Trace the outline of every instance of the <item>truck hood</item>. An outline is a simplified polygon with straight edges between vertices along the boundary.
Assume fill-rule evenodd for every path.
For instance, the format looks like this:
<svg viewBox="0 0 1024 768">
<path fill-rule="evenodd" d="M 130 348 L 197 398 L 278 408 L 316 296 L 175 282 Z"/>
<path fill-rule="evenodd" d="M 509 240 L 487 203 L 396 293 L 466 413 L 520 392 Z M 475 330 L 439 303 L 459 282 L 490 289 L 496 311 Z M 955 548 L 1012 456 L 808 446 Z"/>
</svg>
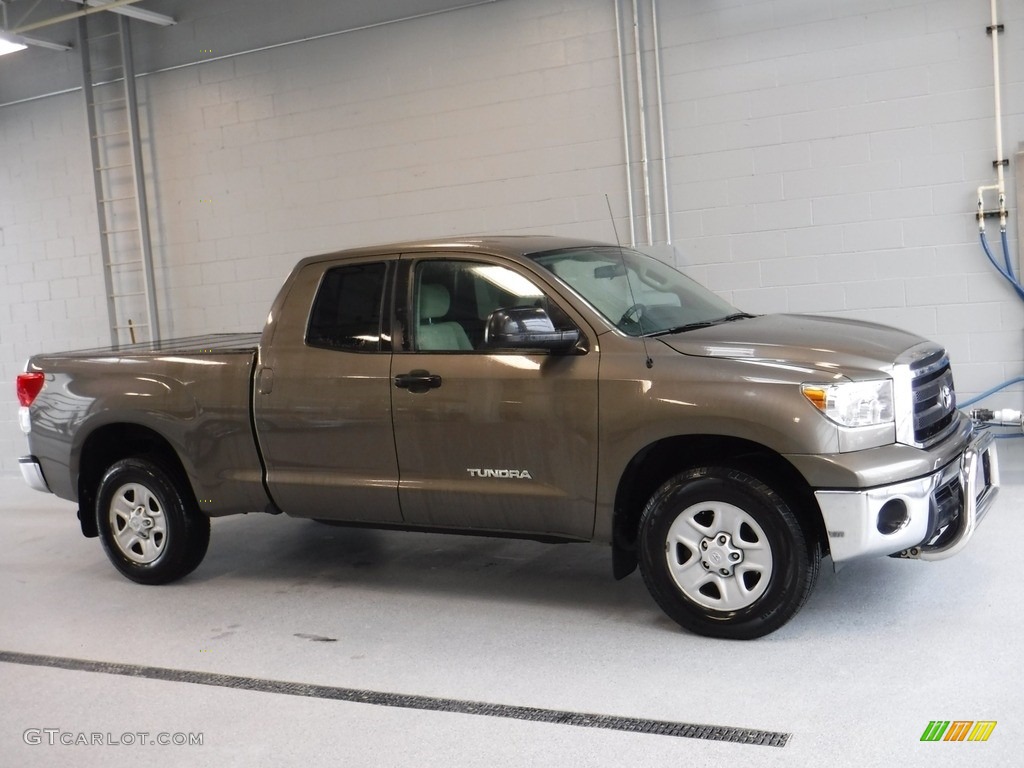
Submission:
<svg viewBox="0 0 1024 768">
<path fill-rule="evenodd" d="M 687 355 L 795 365 L 833 374 L 853 370 L 888 372 L 899 354 L 925 340 L 915 335 L 879 324 L 821 316 L 780 314 L 753 317 L 659 337 L 660 341 L 677 352 Z"/>
</svg>

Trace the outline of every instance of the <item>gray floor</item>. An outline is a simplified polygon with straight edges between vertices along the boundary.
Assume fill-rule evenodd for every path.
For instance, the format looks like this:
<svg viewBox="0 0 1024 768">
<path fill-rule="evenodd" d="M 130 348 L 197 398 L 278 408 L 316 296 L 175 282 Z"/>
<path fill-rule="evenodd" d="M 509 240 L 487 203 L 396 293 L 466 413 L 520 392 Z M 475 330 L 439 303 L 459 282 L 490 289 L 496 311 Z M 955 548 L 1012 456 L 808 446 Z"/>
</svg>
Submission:
<svg viewBox="0 0 1024 768">
<path fill-rule="evenodd" d="M 1024 741 L 1024 625 L 1017 567 L 1024 530 L 1024 439 L 1000 442 L 1005 484 L 999 503 L 966 551 L 951 560 L 930 564 L 882 559 L 824 571 L 808 604 L 790 624 L 764 640 L 746 643 L 709 640 L 684 633 L 660 613 L 636 575 L 617 583 L 610 576 L 609 554 L 602 548 L 329 528 L 311 522 L 257 515 L 215 521 L 210 552 L 196 574 L 175 585 L 151 589 L 129 583 L 109 566 L 97 541 L 80 537 L 71 504 L 28 490 L 15 478 L 0 478 L 0 651 L 510 705 L 791 733 L 785 747 L 731 743 L 403 708 L 0 662 L 0 766 L 120 766 L 146 761 L 163 766 L 436 766 L 927 765 L 1018 766 Z M 988 742 L 922 743 L 919 739 L 930 720 L 991 720 L 999 722 Z M 202 734 L 203 745 L 61 745 L 97 732 L 111 742 L 136 733 Z M 26 744 L 27 729 L 57 729 L 56 744 Z"/>
</svg>

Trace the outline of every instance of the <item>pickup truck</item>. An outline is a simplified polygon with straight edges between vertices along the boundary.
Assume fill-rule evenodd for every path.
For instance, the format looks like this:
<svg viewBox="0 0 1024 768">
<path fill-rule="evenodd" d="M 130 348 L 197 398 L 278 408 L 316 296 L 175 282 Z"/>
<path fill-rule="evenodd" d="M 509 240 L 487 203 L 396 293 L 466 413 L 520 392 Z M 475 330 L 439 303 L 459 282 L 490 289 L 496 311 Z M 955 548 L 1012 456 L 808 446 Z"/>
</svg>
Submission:
<svg viewBox="0 0 1024 768">
<path fill-rule="evenodd" d="M 775 631 L 793 616 L 809 596 L 824 556 L 836 566 L 872 555 L 935 561 L 965 547 L 998 493 L 996 446 L 957 407 L 949 358 L 939 345 L 891 327 L 826 317 L 744 314 L 662 261 L 631 249 L 576 239 L 531 236 L 466 238 L 362 248 L 307 258 L 298 263 L 277 295 L 262 334 L 223 334 L 32 357 L 17 381 L 21 424 L 31 451 L 19 464 L 30 486 L 78 503 L 82 533 L 100 539 L 113 566 L 136 583 L 159 584 L 181 578 L 198 567 L 208 548 L 211 517 L 262 511 L 337 524 L 609 545 L 616 579 L 638 568 L 656 603 L 683 628 L 708 636 L 749 639 Z"/>
</svg>

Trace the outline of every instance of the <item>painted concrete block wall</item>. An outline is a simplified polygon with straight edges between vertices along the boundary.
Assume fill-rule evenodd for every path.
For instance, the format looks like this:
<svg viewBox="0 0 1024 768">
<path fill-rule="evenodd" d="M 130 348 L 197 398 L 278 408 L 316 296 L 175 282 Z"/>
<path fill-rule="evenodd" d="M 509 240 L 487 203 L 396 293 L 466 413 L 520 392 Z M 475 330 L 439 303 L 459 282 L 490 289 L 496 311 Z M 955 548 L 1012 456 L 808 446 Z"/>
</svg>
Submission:
<svg viewBox="0 0 1024 768">
<path fill-rule="evenodd" d="M 83 111 L 73 96 L 62 96 L 0 110 L 0 380 L 0 471 L 16 471 L 18 457 L 25 452 L 25 440 L 18 426 L 14 380 L 31 354 L 42 351 L 96 346 L 109 341 L 93 189 Z"/>
<path fill-rule="evenodd" d="M 675 242 L 682 264 L 701 267 L 708 285 L 749 310 L 825 313 L 898 325 L 942 342 L 951 352 L 962 399 L 1024 372 L 1024 305 L 988 264 L 978 240 L 975 212 L 978 186 L 995 183 L 993 79 L 988 4 L 957 0 L 823 3 L 781 0 L 773 2 L 662 3 L 661 24 Z M 1001 2 L 1004 154 L 1012 156 L 1024 140 L 1024 5 Z M 1003 401 L 1021 407 L 1020 386 Z M 998 249 L 998 226 L 989 221 L 990 242 Z M 1010 208 L 1016 207 L 1012 177 L 1007 184 Z"/>
<path fill-rule="evenodd" d="M 213 327 L 252 329 L 260 324 L 280 282 L 299 256 L 348 246 L 436 235 L 525 230 L 590 233 L 613 239 L 604 196 L 608 191 L 623 209 L 620 119 L 613 19 L 606 8 L 587 2 L 561 4 L 502 2 L 487 6 L 268 51 L 165 74 L 143 81 L 148 123 L 153 136 L 152 197 L 158 200 L 155 228 L 162 271 L 164 325 L 173 333 L 190 333 Z"/>
<path fill-rule="evenodd" d="M 492 4 L 153 74 L 140 80 L 160 313 L 164 335 L 257 329 L 282 279 L 298 257 L 343 247 L 415 237 L 481 232 L 546 232 L 614 239 L 604 197 L 609 195 L 620 234 L 628 229 L 614 5 L 590 0 L 501 0 Z M 975 187 L 992 180 L 992 79 L 985 5 L 969 0 L 858 0 L 829 4 L 805 0 L 680 3 L 659 3 L 672 227 L 676 261 L 696 277 L 749 311 L 811 311 L 874 320 L 907 327 L 949 346 L 964 396 L 1024 371 L 1024 307 L 996 277 L 977 246 L 973 214 Z M 0 109 L 0 378 L 10 383 L 31 352 L 98 344 L 108 337 L 81 94 L 68 94 Z M 1024 6 L 1004 5 L 1004 129 L 1009 153 L 1024 136 Z M 12 387 L 0 395 L 0 470 L 11 471 L 22 448 Z M 656 238 L 664 230 L 664 211 L 654 205 Z M 1002 401 L 1020 408 L 1020 388 Z"/>
</svg>

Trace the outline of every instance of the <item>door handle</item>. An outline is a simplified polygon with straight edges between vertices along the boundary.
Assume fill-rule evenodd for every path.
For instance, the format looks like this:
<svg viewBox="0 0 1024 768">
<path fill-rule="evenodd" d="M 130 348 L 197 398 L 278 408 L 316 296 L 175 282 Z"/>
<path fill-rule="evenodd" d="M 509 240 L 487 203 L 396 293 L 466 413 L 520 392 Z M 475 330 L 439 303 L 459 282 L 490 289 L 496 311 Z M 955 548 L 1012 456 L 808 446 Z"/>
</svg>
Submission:
<svg viewBox="0 0 1024 768">
<path fill-rule="evenodd" d="M 431 389 L 440 387 L 442 384 L 442 379 L 440 375 L 432 374 L 424 370 L 414 370 L 408 373 L 394 376 L 394 385 L 399 388 L 404 388 L 414 393 L 423 393 Z"/>
</svg>

